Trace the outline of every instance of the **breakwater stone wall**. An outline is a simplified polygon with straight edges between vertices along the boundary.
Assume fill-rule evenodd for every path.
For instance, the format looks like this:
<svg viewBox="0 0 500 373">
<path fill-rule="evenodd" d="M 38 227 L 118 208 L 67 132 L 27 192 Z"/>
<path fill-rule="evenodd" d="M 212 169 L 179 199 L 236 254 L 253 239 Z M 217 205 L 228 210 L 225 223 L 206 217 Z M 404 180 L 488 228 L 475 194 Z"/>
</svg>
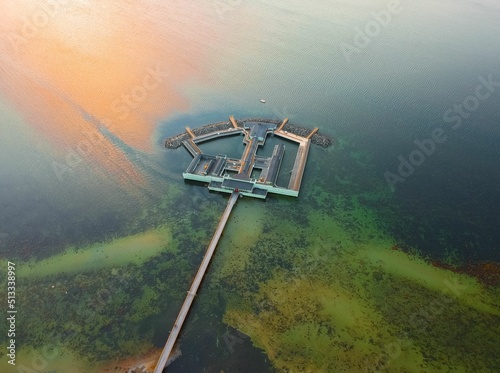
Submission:
<svg viewBox="0 0 500 373">
<path fill-rule="evenodd" d="M 228 121 L 219 122 L 206 125 L 191 130 L 195 136 L 199 136 L 204 134 L 232 128 L 232 124 Z M 182 145 L 182 142 L 190 138 L 190 135 L 186 132 L 182 133 L 166 139 L 165 143 L 165 147 L 172 149 L 177 148 Z"/>
<path fill-rule="evenodd" d="M 253 118 L 246 118 L 239 121 L 238 120 L 238 125 L 241 121 L 241 123 L 252 122 L 267 123 L 276 124 L 279 125 L 283 121 L 271 119 Z"/>
<path fill-rule="evenodd" d="M 317 133 L 312 136 L 311 141 L 313 144 L 318 145 L 324 148 L 327 148 L 333 144 L 333 140 L 330 138 L 326 136 Z"/>
<path fill-rule="evenodd" d="M 166 139 L 165 143 L 165 147 L 167 148 L 174 149 L 178 148 L 182 143 L 184 141 L 190 138 L 190 135 L 186 132 L 174 136 Z"/>
<path fill-rule="evenodd" d="M 223 121 L 202 126 L 191 130 L 196 137 L 204 134 L 232 128 L 232 124 L 228 121 Z M 173 149 L 178 148 L 182 143 L 184 141 L 190 138 L 190 135 L 186 132 L 181 133 L 165 140 L 165 147 Z M 311 133 L 311 129 L 288 123 L 284 126 L 283 130 L 303 137 L 307 137 Z M 324 148 L 330 147 L 333 143 L 332 139 L 326 136 L 317 133 L 311 138 L 311 142 Z M 260 118 L 247 118 L 240 120 L 236 120 L 237 125 L 240 127 L 244 127 L 245 123 L 249 122 L 270 123 L 279 125 L 283 122 L 279 120 Z"/>
<path fill-rule="evenodd" d="M 297 125 L 287 123 L 283 128 L 283 130 L 303 137 L 307 137 L 311 132 L 311 130 Z M 311 142 L 316 145 L 326 148 L 332 145 L 333 143 L 332 139 L 326 136 L 320 134 L 317 132 L 311 137 Z"/>
<path fill-rule="evenodd" d="M 231 123 L 228 121 L 226 122 L 219 122 L 207 125 L 193 129 L 192 130 L 195 136 L 198 136 L 209 133 L 228 129 L 233 127 Z"/>
</svg>

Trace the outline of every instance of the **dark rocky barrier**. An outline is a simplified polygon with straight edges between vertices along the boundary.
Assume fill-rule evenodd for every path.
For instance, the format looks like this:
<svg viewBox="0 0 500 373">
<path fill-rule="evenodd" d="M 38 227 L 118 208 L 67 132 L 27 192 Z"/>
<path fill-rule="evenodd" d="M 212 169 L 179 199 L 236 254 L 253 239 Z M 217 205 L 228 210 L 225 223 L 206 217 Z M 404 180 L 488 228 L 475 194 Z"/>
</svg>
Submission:
<svg viewBox="0 0 500 373">
<path fill-rule="evenodd" d="M 182 146 L 182 142 L 190 138 L 189 134 L 186 132 L 180 134 L 166 139 L 165 143 L 165 147 L 168 148 L 173 149 L 178 148 L 181 144 Z"/>
<path fill-rule="evenodd" d="M 202 126 L 191 130 L 195 136 L 199 136 L 205 134 L 232 128 L 232 124 L 228 121 L 223 121 Z M 165 146 L 172 149 L 178 148 L 182 143 L 184 141 L 190 138 L 190 135 L 186 132 L 166 139 Z M 311 129 L 296 125 L 287 123 L 282 130 L 304 137 L 306 137 L 311 133 Z M 326 136 L 316 133 L 311 137 L 311 142 L 324 148 L 330 147 L 333 143 L 332 139 Z M 270 123 L 279 125 L 283 122 L 279 120 L 260 118 L 247 118 L 240 120 L 236 120 L 237 126 L 244 127 L 245 123 L 250 122 Z"/>
<path fill-rule="evenodd" d="M 238 120 L 238 125 L 241 121 L 241 123 L 252 122 L 269 123 L 276 124 L 278 125 L 282 123 L 282 121 L 278 120 L 269 119 L 255 118 L 246 118 L 239 121 Z"/>
<path fill-rule="evenodd" d="M 316 133 L 316 135 L 315 133 L 311 139 L 311 142 L 316 145 L 318 145 L 324 148 L 327 148 L 333 144 L 333 140 L 330 138 L 326 136 Z"/>
<path fill-rule="evenodd" d="M 195 136 L 199 136 L 208 133 L 215 132 L 227 129 L 232 128 L 232 124 L 228 121 L 220 122 L 205 125 L 191 130 Z M 182 143 L 184 141 L 190 138 L 190 135 L 186 132 L 177 135 L 166 139 L 165 144 L 166 148 L 174 149 L 179 147 Z"/>
<path fill-rule="evenodd" d="M 311 129 L 292 124 L 287 123 L 283 128 L 283 130 L 303 137 L 307 137 L 311 133 Z M 326 136 L 322 135 L 317 132 L 312 136 L 311 141 L 313 144 L 318 145 L 324 148 L 330 147 L 333 143 L 332 139 Z"/>
<path fill-rule="evenodd" d="M 228 129 L 233 128 L 232 124 L 229 122 L 216 122 L 218 123 L 209 124 L 192 130 L 195 136 L 198 136 L 213 132 L 215 132 Z"/>
</svg>

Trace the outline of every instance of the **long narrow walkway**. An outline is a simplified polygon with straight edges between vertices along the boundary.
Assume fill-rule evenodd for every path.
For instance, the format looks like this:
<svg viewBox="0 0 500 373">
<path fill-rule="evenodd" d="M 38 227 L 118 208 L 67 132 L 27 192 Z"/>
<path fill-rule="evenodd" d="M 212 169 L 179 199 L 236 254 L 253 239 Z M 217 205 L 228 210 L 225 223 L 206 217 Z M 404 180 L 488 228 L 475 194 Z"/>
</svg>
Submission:
<svg viewBox="0 0 500 373">
<path fill-rule="evenodd" d="M 228 220 L 230 214 L 239 196 L 239 192 L 233 192 L 230 198 L 216 230 L 196 275 L 194 279 L 172 329 L 153 373 L 162 373 L 180 331 L 202 280 L 210 262 L 222 233 Z"/>
<path fill-rule="evenodd" d="M 294 164 L 292 174 L 290 178 L 288 189 L 299 191 L 305 168 L 309 151 L 311 140 L 308 136 L 307 138 L 285 131 L 281 130 L 277 130 L 273 133 L 277 136 L 285 138 L 298 143 L 299 146 Z M 312 133 L 313 135 L 317 130 L 316 128 Z"/>
<path fill-rule="evenodd" d="M 201 154 L 203 153 L 200 148 L 196 145 L 192 139 L 189 139 L 184 141 L 183 140 L 183 144 L 193 157 L 195 157 L 199 154 Z"/>
</svg>

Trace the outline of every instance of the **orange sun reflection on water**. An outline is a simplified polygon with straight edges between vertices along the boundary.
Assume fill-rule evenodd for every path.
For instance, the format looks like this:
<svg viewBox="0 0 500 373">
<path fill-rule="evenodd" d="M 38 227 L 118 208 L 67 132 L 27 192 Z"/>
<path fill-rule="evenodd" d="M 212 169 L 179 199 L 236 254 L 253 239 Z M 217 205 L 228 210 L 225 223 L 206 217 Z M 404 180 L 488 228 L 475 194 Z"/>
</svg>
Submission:
<svg viewBox="0 0 500 373">
<path fill-rule="evenodd" d="M 145 152 L 151 150 L 153 128 L 157 121 L 172 111 L 185 110 L 189 104 L 179 92 L 181 85 L 191 79 L 204 79 L 203 66 L 210 51 L 204 41 L 208 35 L 215 38 L 217 20 L 206 16 L 206 6 L 189 2 L 145 0 L 111 0 L 107 1 L 75 0 L 21 0 L 14 3 L 0 3 L 2 17 L 0 49 L 1 67 L 0 93 L 11 102 L 27 123 L 51 143 L 55 157 L 63 162 L 70 148 L 107 174 L 111 172 L 123 179 L 129 179 L 143 184 L 141 172 L 127 157 L 126 153 L 108 138 L 100 134 L 100 126 L 131 148 Z"/>
</svg>

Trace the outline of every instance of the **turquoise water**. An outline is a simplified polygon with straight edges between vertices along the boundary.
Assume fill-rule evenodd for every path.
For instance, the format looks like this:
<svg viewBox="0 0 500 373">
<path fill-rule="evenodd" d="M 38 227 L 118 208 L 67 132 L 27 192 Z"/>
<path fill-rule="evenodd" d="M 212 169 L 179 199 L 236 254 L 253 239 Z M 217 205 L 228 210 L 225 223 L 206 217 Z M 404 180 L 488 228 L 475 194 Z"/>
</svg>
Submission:
<svg viewBox="0 0 500 373">
<path fill-rule="evenodd" d="M 459 264 L 499 263 L 498 164 L 500 86 L 469 115 L 456 130 L 442 115 L 474 93 L 482 77 L 500 81 L 499 57 L 500 9 L 495 1 L 401 1 L 401 9 L 366 47 L 355 46 L 356 33 L 374 19 L 373 13 L 388 10 L 387 1 L 322 1 L 310 5 L 296 0 L 285 2 L 235 2 L 225 8 L 196 4 L 204 17 L 199 26 L 214 25 L 214 34 L 186 30 L 187 39 L 170 58 L 174 75 L 176 66 L 200 59 L 197 51 L 203 49 L 203 71 L 171 84 L 186 103 L 161 115 L 140 117 L 153 125 L 149 151 L 135 145 L 125 133 L 104 134 L 125 159 L 116 161 L 112 172 L 94 158 L 86 158 L 60 181 L 51 165 L 54 160 L 63 163 L 68 150 L 78 143 L 80 134 L 69 133 L 62 140 L 49 128 L 50 114 L 40 120 L 43 126 L 35 125 L 28 109 L 16 105 L 8 90 L 13 71 L 3 65 L 0 89 L 0 122 L 3 140 L 0 152 L 0 247 L 2 258 L 19 261 L 53 256 L 70 246 L 83 247 L 167 225 L 172 231 L 171 251 L 127 269 L 134 279 L 115 286 L 125 293 L 111 293 L 114 301 L 102 307 L 110 329 L 87 330 L 80 340 L 70 333 L 57 342 L 64 346 L 82 346 L 77 352 L 93 359 L 96 335 L 103 346 L 117 346 L 112 339 L 131 340 L 131 345 L 119 345 L 127 355 L 139 345 L 161 345 L 225 204 L 226 196 L 208 192 L 203 186 L 182 181 L 181 173 L 192 159 L 185 149 L 164 150 L 163 138 L 201 125 L 226 120 L 227 116 L 285 118 L 333 137 L 336 143 L 330 150 L 312 147 L 299 199 L 272 197 L 267 202 L 240 200 L 234 227 L 227 232 L 229 242 L 221 241 L 221 256 L 238 257 L 252 251 L 246 270 L 230 272 L 217 257 L 211 270 L 217 280 L 207 280 L 191 314 L 180 345 L 184 355 L 172 365 L 171 372 L 274 371 L 269 357 L 262 352 L 262 335 L 249 327 L 253 340 L 240 335 L 233 351 L 223 339 L 237 332 L 223 320 L 228 309 L 245 309 L 242 290 L 253 294 L 275 275 L 273 268 L 288 272 L 291 278 L 316 262 L 307 255 L 314 249 L 331 259 L 345 248 L 349 253 L 360 242 L 390 237 L 394 243 L 431 261 Z M 391 190 L 383 173 L 398 173 L 399 155 L 406 159 L 418 148 L 414 141 L 428 139 L 436 128 L 442 128 L 447 136 L 408 178 Z M 71 283 L 75 294 L 100 289 L 110 274 L 103 270 L 93 279 L 60 275 L 37 284 L 28 278 L 19 284 L 33 294 L 55 282 Z M 50 316 L 48 308 L 25 319 L 40 326 L 40 332 L 22 331 L 27 344 L 41 344 L 61 333 L 58 324 L 37 324 L 38 319 L 58 320 L 69 301 L 61 294 L 49 301 L 61 303 L 60 316 Z M 151 1 L 138 17 L 154 20 L 182 35 L 183 25 L 192 21 L 191 12 L 170 13 L 168 5 Z M 314 246 L 316 211 L 340 223 L 342 229 L 324 223 L 323 232 L 350 232 L 352 243 L 342 237 L 321 248 Z M 236 153 L 244 149 L 239 136 L 222 145 L 217 141 L 201 146 L 208 152 L 223 148 Z M 132 12 L 128 3 L 115 2 L 113 15 L 125 22 Z M 101 120 L 103 115 L 84 106 L 76 115 L 93 124 L 90 115 Z M 282 221 L 298 228 L 287 232 L 286 246 L 278 244 Z M 400 328 L 406 325 L 379 303 L 380 311 Z M 141 183 L 126 172 L 129 162 L 147 182 Z M 104 360 L 118 357 L 103 347 L 98 356 Z M 347 58 L 342 48 L 346 43 L 359 49 Z M 167 107 L 171 96 L 158 92 L 160 105 Z M 151 286 L 157 297 L 149 304 L 148 291 L 141 286 Z M 140 294 L 149 312 L 132 302 Z M 429 344 L 451 342 L 432 335 Z M 484 339 L 478 326 L 471 341 Z M 452 330 L 459 325 L 443 317 L 440 326 L 449 322 Z M 40 72 L 29 79 L 51 80 Z M 282 170 L 289 169 L 294 159 L 286 158 Z M 1 49 L 2 61 L 10 58 L 7 49 Z M 249 231 L 239 242 L 235 232 Z M 495 362 L 482 355 L 486 362 L 482 371 Z M 76 310 L 73 322 L 84 323 Z M 260 250 L 270 244 L 268 257 Z M 414 341 L 423 346 L 423 338 L 417 335 Z M 52 66 L 64 63 L 50 59 Z M 26 304 L 26 313 L 36 311 Z"/>
</svg>

